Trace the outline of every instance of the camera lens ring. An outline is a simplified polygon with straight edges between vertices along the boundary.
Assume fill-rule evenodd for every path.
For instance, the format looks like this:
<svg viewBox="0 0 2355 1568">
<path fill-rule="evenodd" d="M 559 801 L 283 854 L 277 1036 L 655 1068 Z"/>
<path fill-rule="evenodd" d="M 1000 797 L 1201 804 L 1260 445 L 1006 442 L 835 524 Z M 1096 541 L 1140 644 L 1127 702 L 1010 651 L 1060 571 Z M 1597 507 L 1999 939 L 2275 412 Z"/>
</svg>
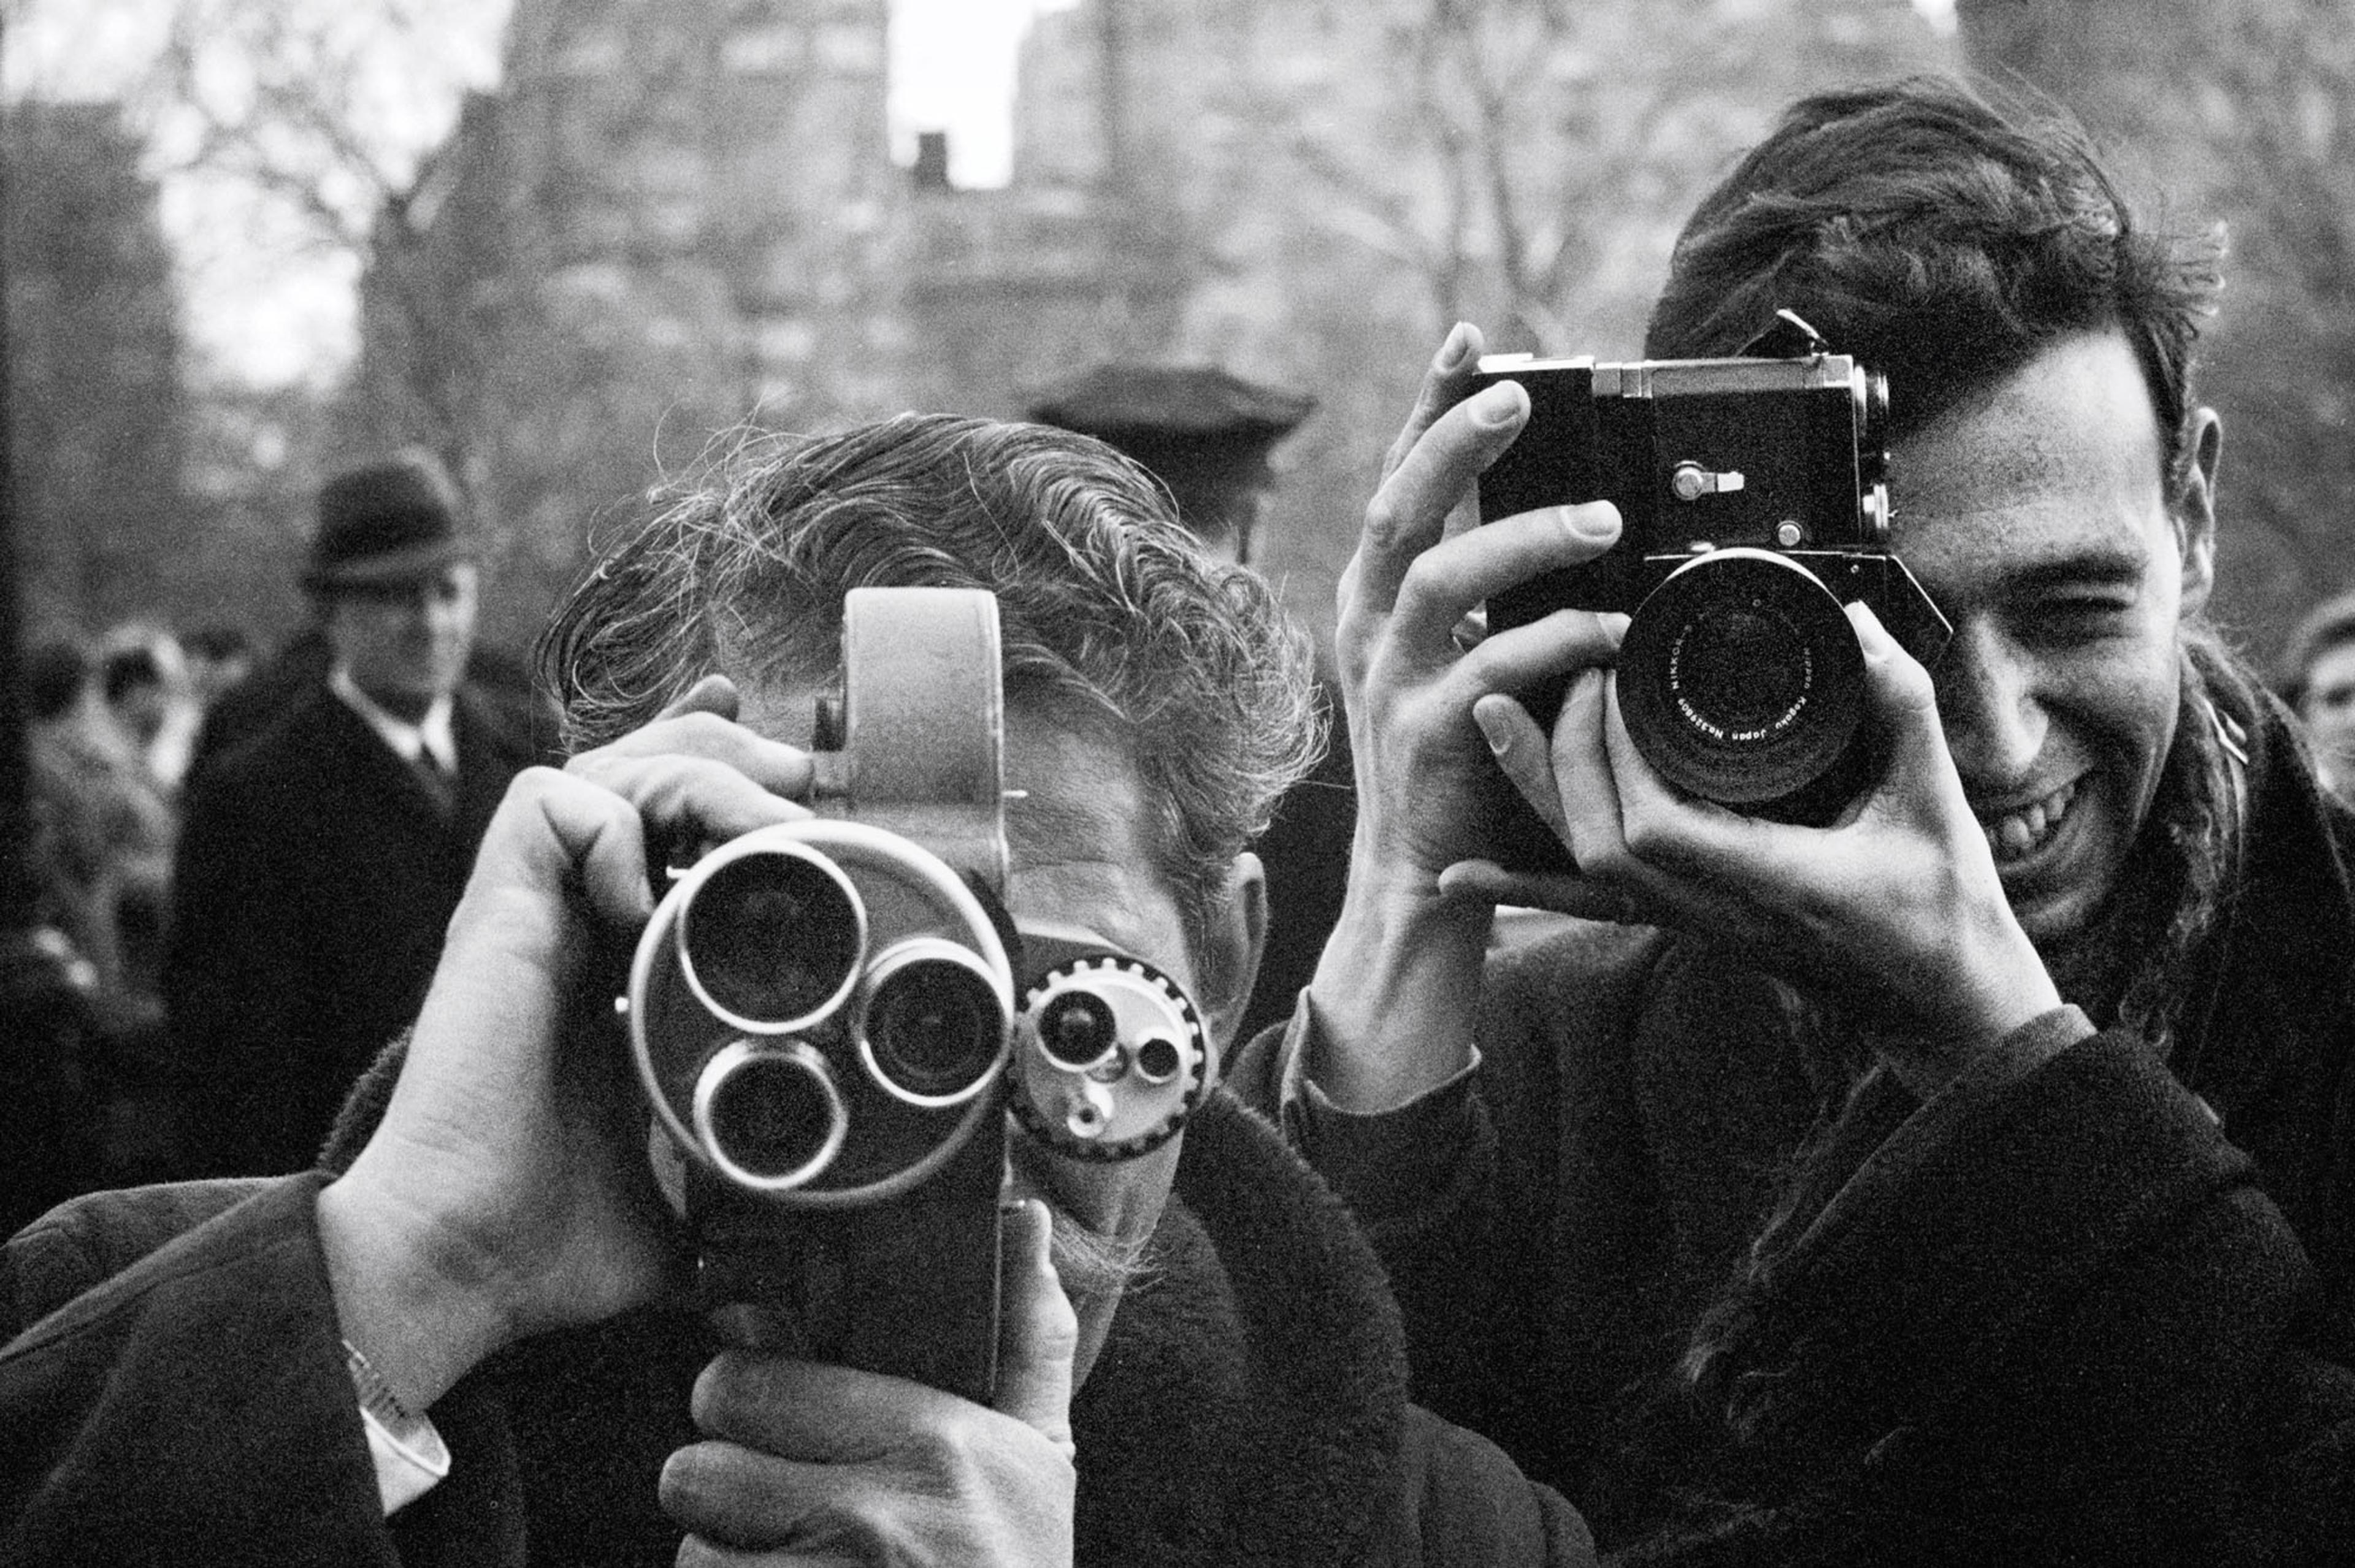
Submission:
<svg viewBox="0 0 2355 1568">
<path fill-rule="evenodd" d="M 982 956 L 954 942 L 930 935 L 899 942 L 879 955 L 868 970 L 855 1031 L 860 1061 L 872 1082 L 896 1100 L 921 1108 L 943 1108 L 965 1103 L 982 1093 L 1001 1072 L 1010 1050 L 1013 1019 L 1001 997 L 996 975 Z M 949 1086 L 929 1088 L 921 1082 L 927 1074 L 886 1039 L 879 1045 L 876 1037 L 889 1029 L 887 1008 L 904 987 L 950 977 L 965 990 L 961 1001 L 972 1004 L 968 1059 L 974 1065 L 941 1076 Z"/>
<path fill-rule="evenodd" d="M 828 858 L 791 840 L 770 838 L 757 844 L 741 839 L 699 861 L 678 889 L 679 905 L 671 933 L 680 975 L 698 1001 L 717 1019 L 751 1035 L 799 1033 L 827 1017 L 842 1005 L 856 987 L 869 933 L 865 903 L 848 876 Z M 744 955 L 752 939 L 788 910 L 797 930 L 829 944 L 807 968 L 815 977 L 806 983 L 780 989 L 774 978 L 746 978 Z M 798 886 L 755 885 L 755 878 L 786 869 Z M 780 1002 L 773 1010 L 757 1010 L 751 1005 L 764 987 L 776 992 Z M 802 966 L 802 955 L 778 955 L 783 972 Z M 818 903 L 826 906 L 811 918 L 805 912 Z"/>
<path fill-rule="evenodd" d="M 1637 607 L 1620 651 L 1618 688 L 1623 716 L 1638 750 L 1662 776 L 1686 792 L 1735 808 L 1767 806 L 1797 794 L 1841 764 L 1865 720 L 1862 652 L 1838 599 L 1806 567 L 1774 551 L 1735 546 L 1711 552 L 1678 568 Z"/>
<path fill-rule="evenodd" d="M 715 1052 L 696 1078 L 690 1113 L 699 1152 L 722 1175 L 748 1189 L 774 1193 L 793 1192 L 823 1173 L 839 1154 L 847 1135 L 848 1115 L 844 1096 L 823 1056 L 806 1042 L 737 1040 Z M 797 1157 L 753 1163 L 741 1157 L 744 1145 L 757 1140 L 736 1136 L 762 1107 L 744 1104 L 743 1094 L 755 1078 L 777 1081 L 813 1093 L 805 1109 L 818 1130 L 815 1139 L 805 1138 Z"/>
</svg>

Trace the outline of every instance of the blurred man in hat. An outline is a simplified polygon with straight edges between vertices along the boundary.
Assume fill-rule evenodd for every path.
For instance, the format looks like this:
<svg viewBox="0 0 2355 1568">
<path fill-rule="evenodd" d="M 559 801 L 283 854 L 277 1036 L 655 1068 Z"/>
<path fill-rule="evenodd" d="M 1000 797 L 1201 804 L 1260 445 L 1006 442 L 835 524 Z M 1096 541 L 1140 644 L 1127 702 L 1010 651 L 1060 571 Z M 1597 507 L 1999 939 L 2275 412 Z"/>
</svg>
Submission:
<svg viewBox="0 0 2355 1568">
<path fill-rule="evenodd" d="M 1253 533 L 1273 491 L 1275 475 L 1269 459 L 1272 449 L 1316 408 L 1314 397 L 1253 382 L 1210 366 L 1105 363 L 1043 390 L 1029 407 L 1031 420 L 1102 439 L 1151 472 L 1169 490 L 1191 532 L 1238 563 L 1249 565 Z"/>
<path fill-rule="evenodd" d="M 174 1053 L 184 1076 L 186 1149 L 197 1175 L 271 1174 L 309 1168 L 349 1083 L 415 1013 L 477 844 L 509 779 L 536 758 L 531 717 L 506 694 L 484 691 L 464 677 L 474 640 L 480 575 L 453 485 L 430 459 L 413 454 L 338 475 L 321 489 L 314 540 L 302 580 L 325 641 L 325 668 L 288 693 L 278 714 L 205 764 L 191 784 L 175 873 L 172 930 L 164 981 Z"/>
<path fill-rule="evenodd" d="M 1180 519 L 1205 543 L 1237 564 L 1252 563 L 1253 537 L 1273 496 L 1276 478 L 1270 453 L 1316 407 L 1314 396 L 1251 381 L 1212 366 L 1106 363 L 1043 389 L 1028 411 L 1032 421 L 1095 436 L 1158 477 L 1176 500 Z M 1308 981 L 1341 905 L 1355 816 L 1351 755 L 1346 732 L 1335 724 L 1327 753 L 1313 773 L 1287 792 L 1256 848 L 1266 869 L 1271 912 L 1270 933 L 1256 989 L 1240 1028 L 1242 1040 L 1291 1015 L 1297 992 Z M 1319 671 L 1328 714 L 1341 712 L 1329 672 Z"/>
</svg>

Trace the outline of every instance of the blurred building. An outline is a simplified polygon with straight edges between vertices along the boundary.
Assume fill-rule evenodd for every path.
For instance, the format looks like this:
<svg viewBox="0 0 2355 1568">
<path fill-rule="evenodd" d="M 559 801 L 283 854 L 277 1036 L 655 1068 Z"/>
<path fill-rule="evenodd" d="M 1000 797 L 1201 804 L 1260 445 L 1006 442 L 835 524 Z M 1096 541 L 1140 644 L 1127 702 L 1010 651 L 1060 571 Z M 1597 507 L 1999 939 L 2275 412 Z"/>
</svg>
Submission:
<svg viewBox="0 0 2355 1568">
<path fill-rule="evenodd" d="M 0 129 L 5 142 L 5 260 L 11 457 L 22 602 L 35 631 L 100 630 L 123 617 L 152 612 L 165 591 L 162 570 L 185 535 L 181 487 L 186 415 L 176 302 L 155 181 L 142 170 L 143 144 L 112 103 L 23 101 L 9 105 Z"/>
<path fill-rule="evenodd" d="M 1321 633 L 1373 469 L 1433 343 L 1458 315 L 1485 322 L 1501 343 L 1630 353 L 1677 221 L 1692 197 L 1796 90 L 1949 60 L 1948 48 L 1905 0 L 1607 0 L 1577 7 L 1508 0 L 1474 8 L 1420 0 L 1204 0 L 1188 5 L 1091 0 L 1039 18 L 1023 49 L 1013 182 L 1002 190 L 953 189 L 944 144 L 928 138 L 912 170 L 893 165 L 886 142 L 887 0 L 517 0 L 500 91 L 474 101 L 408 201 L 385 215 L 367 281 L 365 367 L 346 421 L 355 439 L 425 442 L 464 480 L 497 539 L 486 629 L 506 641 L 527 634 L 578 565 L 595 526 L 733 421 L 808 429 L 920 406 L 1018 417 L 1032 389 L 1103 358 L 1206 360 L 1315 393 L 1323 412 L 1290 450 L 1263 568 Z"/>
</svg>

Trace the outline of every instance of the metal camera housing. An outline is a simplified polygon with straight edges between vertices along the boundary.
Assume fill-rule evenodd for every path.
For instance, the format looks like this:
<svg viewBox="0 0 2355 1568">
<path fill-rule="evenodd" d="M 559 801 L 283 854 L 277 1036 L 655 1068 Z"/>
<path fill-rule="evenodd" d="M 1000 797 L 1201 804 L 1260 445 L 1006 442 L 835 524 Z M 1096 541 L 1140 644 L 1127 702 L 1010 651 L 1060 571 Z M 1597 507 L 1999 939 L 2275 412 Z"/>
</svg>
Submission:
<svg viewBox="0 0 2355 1568">
<path fill-rule="evenodd" d="M 1018 997 L 999 898 L 1005 880 L 1002 668 L 995 597 L 982 591 L 861 588 L 845 597 L 839 689 L 819 700 L 814 756 L 815 816 L 757 830 L 715 847 L 677 874 L 636 944 L 624 1005 L 631 1060 L 653 1124 L 649 1147 L 658 1181 L 686 1222 L 698 1255 L 698 1294 L 736 1335 L 986 1399 L 995 1381 L 1000 1201 L 1007 1168 L 1004 1087 Z"/>
<path fill-rule="evenodd" d="M 1868 710 L 1861 652 L 1842 606 L 1862 600 L 1918 660 L 1934 662 L 1951 628 L 1890 547 L 1886 380 L 1845 356 L 1827 352 L 1811 329 L 1786 311 L 1777 329 L 1741 357 L 1613 363 L 1503 354 L 1483 357 L 1471 389 L 1509 379 L 1530 397 L 1529 421 L 1479 482 L 1482 521 L 1567 504 L 1609 499 L 1622 515 L 1621 539 L 1594 560 L 1537 576 L 1489 599 L 1491 631 L 1530 624 L 1565 607 L 1630 614 L 1617 665 L 1618 700 L 1633 741 L 1657 773 L 1685 792 L 1753 816 L 1822 825 L 1869 784 L 1883 765 L 1882 739 Z M 1524 869 L 1561 865 L 1565 851 L 1508 785 L 1497 798 L 1506 820 L 1500 859 Z M 1555 714 L 1567 679 L 1518 694 L 1542 724 Z"/>
<path fill-rule="evenodd" d="M 1065 1159 L 1131 1159 L 1167 1144 L 1207 1093 L 1214 1074 L 1208 1029 L 1172 976 L 1080 928 L 1016 923 L 1001 903 L 1007 873 L 1002 669 L 995 598 L 981 591 L 853 590 L 844 606 L 842 680 L 816 714 L 812 818 L 763 827 L 713 847 L 677 873 L 636 943 L 623 1005 L 634 1072 L 653 1124 L 649 1149 L 659 1184 L 687 1225 L 698 1254 L 700 1296 L 736 1337 L 922 1381 L 986 1403 L 995 1379 L 1000 1217 L 1013 1127 Z"/>
</svg>

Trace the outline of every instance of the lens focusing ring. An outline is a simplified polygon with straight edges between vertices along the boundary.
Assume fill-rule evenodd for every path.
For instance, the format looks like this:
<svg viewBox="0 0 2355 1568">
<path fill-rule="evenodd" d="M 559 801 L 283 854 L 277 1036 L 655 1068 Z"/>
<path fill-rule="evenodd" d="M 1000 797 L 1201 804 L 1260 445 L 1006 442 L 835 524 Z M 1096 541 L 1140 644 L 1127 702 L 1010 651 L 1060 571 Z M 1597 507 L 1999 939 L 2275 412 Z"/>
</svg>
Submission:
<svg viewBox="0 0 2355 1568">
<path fill-rule="evenodd" d="M 1841 764 L 1862 723 L 1865 707 L 1861 650 L 1838 598 L 1804 565 L 1770 550 L 1731 547 L 1698 558 L 1672 573 L 1638 606 L 1620 651 L 1618 686 L 1623 715 L 1637 748 L 1665 779 L 1693 795 L 1734 807 L 1764 806 L 1798 793 Z"/>
</svg>

